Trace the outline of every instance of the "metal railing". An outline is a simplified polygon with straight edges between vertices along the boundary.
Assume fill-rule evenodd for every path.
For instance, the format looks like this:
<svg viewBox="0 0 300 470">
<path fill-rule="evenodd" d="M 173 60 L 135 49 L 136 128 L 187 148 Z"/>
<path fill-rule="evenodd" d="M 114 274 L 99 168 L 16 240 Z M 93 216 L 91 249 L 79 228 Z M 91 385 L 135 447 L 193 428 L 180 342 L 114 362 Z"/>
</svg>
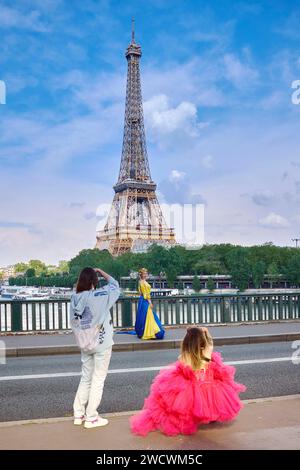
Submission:
<svg viewBox="0 0 300 470">
<path fill-rule="evenodd" d="M 211 294 L 187 296 L 161 297 L 152 298 L 153 306 L 164 326 L 195 324 L 216 324 L 261 321 L 295 320 L 300 318 L 300 292 L 295 293 L 241 294 Z M 0 332 L 20 332 L 66 330 L 70 330 L 70 322 L 69 315 L 70 305 L 68 300 L 60 300 L 0 301 Z M 115 328 L 127 328 L 134 327 L 138 302 L 138 297 L 123 297 L 112 307 L 112 317 Z"/>
</svg>

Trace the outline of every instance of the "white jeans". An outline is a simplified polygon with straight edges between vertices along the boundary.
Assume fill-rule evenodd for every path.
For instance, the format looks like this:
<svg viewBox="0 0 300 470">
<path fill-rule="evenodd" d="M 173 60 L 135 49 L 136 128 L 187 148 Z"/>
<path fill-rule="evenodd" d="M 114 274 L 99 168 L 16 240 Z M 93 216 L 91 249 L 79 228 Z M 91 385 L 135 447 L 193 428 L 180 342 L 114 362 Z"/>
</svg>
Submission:
<svg viewBox="0 0 300 470">
<path fill-rule="evenodd" d="M 85 353 L 83 351 L 81 355 L 82 367 L 82 376 L 75 398 L 73 407 L 75 417 L 80 417 L 85 415 L 87 420 L 90 421 L 96 420 L 98 416 L 98 412 L 97 410 L 100 404 L 103 392 L 103 388 L 109 365 L 112 351 L 112 346 L 100 352 Z"/>
</svg>

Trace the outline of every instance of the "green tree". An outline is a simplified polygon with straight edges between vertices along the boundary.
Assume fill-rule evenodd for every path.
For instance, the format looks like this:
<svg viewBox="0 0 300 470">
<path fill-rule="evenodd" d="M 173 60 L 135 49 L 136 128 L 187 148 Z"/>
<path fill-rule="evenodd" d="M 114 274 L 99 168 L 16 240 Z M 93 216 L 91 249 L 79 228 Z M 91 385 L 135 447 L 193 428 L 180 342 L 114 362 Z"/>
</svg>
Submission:
<svg viewBox="0 0 300 470">
<path fill-rule="evenodd" d="M 58 266 L 58 271 L 61 273 L 69 273 L 69 262 L 65 260 L 60 260 Z"/>
<path fill-rule="evenodd" d="M 18 279 L 14 277 L 9 277 L 8 282 L 9 286 L 16 285 L 18 285 L 15 283 L 15 279 Z"/>
<path fill-rule="evenodd" d="M 34 268 L 31 267 L 27 269 L 25 273 L 25 278 L 28 278 L 26 279 L 34 277 L 36 273 Z"/>
<path fill-rule="evenodd" d="M 108 272 L 110 271 L 113 262 L 113 258 L 111 254 L 106 250 L 101 251 L 97 249 L 84 249 L 79 252 L 79 254 L 70 260 L 69 265 L 70 273 L 78 276 L 81 270 L 86 267 L 101 268 Z"/>
<path fill-rule="evenodd" d="M 187 274 L 185 273 L 190 272 L 190 251 L 192 250 L 187 250 L 185 247 L 178 245 L 175 246 L 168 249 L 168 267 L 172 267 L 176 270 L 177 274 L 178 275 L 183 274 Z"/>
<path fill-rule="evenodd" d="M 271 288 L 273 282 L 277 282 L 280 278 L 280 274 L 279 272 L 278 265 L 275 263 L 277 262 L 273 262 L 268 266 L 267 271 L 267 273 L 269 276 L 271 283 Z"/>
<path fill-rule="evenodd" d="M 264 261 L 256 261 L 252 269 L 252 276 L 254 287 L 258 289 L 259 288 L 262 286 L 266 269 L 266 265 L 265 265 Z"/>
<path fill-rule="evenodd" d="M 232 247 L 232 245 L 226 244 L 220 245 L 205 245 L 200 249 L 194 250 L 190 250 L 190 254 L 192 255 L 192 265 L 191 269 L 189 273 L 193 272 L 203 274 L 215 274 L 222 273 L 226 274 L 227 270 L 225 260 L 228 253 Z"/>
<path fill-rule="evenodd" d="M 37 275 L 39 275 L 43 272 L 46 272 L 47 269 L 45 263 L 39 260 L 30 260 L 28 264 L 29 269 L 33 269 Z"/>
<path fill-rule="evenodd" d="M 199 277 L 196 275 L 194 275 L 192 283 L 192 286 L 195 292 L 199 292 L 201 288 L 201 285 Z"/>
<path fill-rule="evenodd" d="M 209 292 L 213 292 L 215 288 L 215 281 L 214 283 L 213 279 L 209 278 L 206 283 L 206 286 Z"/>
<path fill-rule="evenodd" d="M 59 272 L 59 270 L 58 266 L 54 265 L 47 265 L 46 268 L 46 272 L 45 272 L 41 274 L 53 275 Z"/>
<path fill-rule="evenodd" d="M 194 267 L 195 271 L 196 271 L 202 274 L 212 275 L 213 274 L 218 274 L 222 272 L 222 266 L 220 262 L 216 260 L 211 260 L 207 259 L 205 260 L 200 260 L 196 263 Z"/>
<path fill-rule="evenodd" d="M 169 262 L 168 257 L 168 250 L 162 246 L 161 245 L 153 244 L 149 249 L 147 253 L 149 255 L 147 256 L 148 260 L 147 267 L 152 274 L 155 275 L 160 275 L 161 272 L 165 272 L 168 267 Z"/>
<path fill-rule="evenodd" d="M 241 291 L 245 290 L 248 286 L 249 281 L 251 274 L 251 265 L 247 257 L 248 253 L 248 249 L 241 247 L 235 247 L 228 253 L 227 260 L 227 264 L 229 272 L 232 278 L 232 283 Z"/>
<path fill-rule="evenodd" d="M 16 264 L 15 264 L 14 268 L 16 273 L 24 273 L 28 268 L 28 264 L 24 263 L 25 262 L 21 262 Z"/>
<path fill-rule="evenodd" d="M 173 288 L 176 280 L 178 271 L 177 271 L 175 267 L 170 266 L 170 267 L 167 268 L 166 273 L 166 277 L 167 283 L 169 288 Z"/>
<path fill-rule="evenodd" d="M 241 289 L 245 289 L 251 276 L 256 286 L 261 285 L 262 267 L 263 262 L 265 266 L 265 270 L 274 280 L 279 278 L 281 274 L 287 276 L 295 282 L 296 275 L 293 267 L 295 263 L 294 258 L 299 255 L 299 251 L 294 247 L 279 247 L 269 243 L 261 245 L 256 245 L 249 247 L 228 244 L 212 245 L 207 244 L 198 249 L 191 249 L 178 245 L 168 248 L 155 244 L 151 246 L 146 253 L 125 253 L 115 258 L 106 250 L 90 249 L 82 250 L 73 258 L 69 262 L 61 261 L 58 266 L 47 267 L 41 260 L 32 260 L 28 263 L 16 263 L 15 268 L 17 273 L 24 273 L 30 269 L 34 269 L 21 278 L 17 277 L 13 278 L 18 285 L 25 284 L 25 282 L 34 282 L 31 278 L 36 278 L 35 282 L 48 284 L 52 283 L 70 284 L 75 281 L 81 269 L 87 266 L 99 267 L 110 273 L 119 280 L 121 276 L 127 276 L 132 271 L 137 271 L 142 267 L 147 267 L 150 273 L 158 276 L 163 271 L 166 275 L 171 286 L 178 275 L 209 274 L 231 274 L 235 285 Z"/>
<path fill-rule="evenodd" d="M 268 266 L 267 270 L 267 274 L 271 275 L 269 276 L 275 276 L 273 277 L 279 276 L 280 272 L 279 274 L 278 265 L 277 266 L 276 262 L 273 262 Z"/>
<path fill-rule="evenodd" d="M 297 255 L 290 259 L 284 271 L 284 273 L 288 281 L 294 286 L 299 286 L 300 284 L 300 256 L 298 253 Z"/>
</svg>

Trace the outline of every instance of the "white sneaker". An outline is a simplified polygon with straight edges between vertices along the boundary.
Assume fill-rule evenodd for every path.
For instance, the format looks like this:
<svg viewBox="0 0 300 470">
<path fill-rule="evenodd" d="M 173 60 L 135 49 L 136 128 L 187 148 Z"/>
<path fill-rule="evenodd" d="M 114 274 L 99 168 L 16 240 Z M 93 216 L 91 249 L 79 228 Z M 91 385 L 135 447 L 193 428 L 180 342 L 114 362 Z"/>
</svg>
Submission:
<svg viewBox="0 0 300 470">
<path fill-rule="evenodd" d="M 74 417 L 74 425 L 82 425 L 85 419 L 84 420 L 84 416 L 80 416 L 82 417 Z"/>
<path fill-rule="evenodd" d="M 108 420 L 104 418 L 99 417 L 92 421 L 85 421 L 84 426 L 85 428 L 89 429 L 91 428 L 100 427 L 104 426 L 108 424 Z"/>
</svg>

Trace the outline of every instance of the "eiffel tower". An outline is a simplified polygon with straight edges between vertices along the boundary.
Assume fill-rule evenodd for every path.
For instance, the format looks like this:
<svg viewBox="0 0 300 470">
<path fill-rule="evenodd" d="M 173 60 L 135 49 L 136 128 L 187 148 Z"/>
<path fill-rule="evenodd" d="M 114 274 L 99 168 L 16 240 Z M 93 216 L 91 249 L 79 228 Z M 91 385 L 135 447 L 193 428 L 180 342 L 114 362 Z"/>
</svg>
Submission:
<svg viewBox="0 0 300 470">
<path fill-rule="evenodd" d="M 108 249 L 112 255 L 118 255 L 128 251 L 145 251 L 150 244 L 155 243 L 166 245 L 175 244 L 174 230 L 167 227 L 155 192 L 156 186 L 151 177 L 147 153 L 144 123 L 139 63 L 142 54 L 140 46 L 135 42 L 134 31 L 134 20 L 132 20 L 132 38 L 125 55 L 128 63 L 127 78 L 125 116 L 122 153 L 118 182 L 114 186 L 115 194 L 106 224 L 103 230 L 97 232 L 96 248 L 101 250 Z"/>
</svg>

